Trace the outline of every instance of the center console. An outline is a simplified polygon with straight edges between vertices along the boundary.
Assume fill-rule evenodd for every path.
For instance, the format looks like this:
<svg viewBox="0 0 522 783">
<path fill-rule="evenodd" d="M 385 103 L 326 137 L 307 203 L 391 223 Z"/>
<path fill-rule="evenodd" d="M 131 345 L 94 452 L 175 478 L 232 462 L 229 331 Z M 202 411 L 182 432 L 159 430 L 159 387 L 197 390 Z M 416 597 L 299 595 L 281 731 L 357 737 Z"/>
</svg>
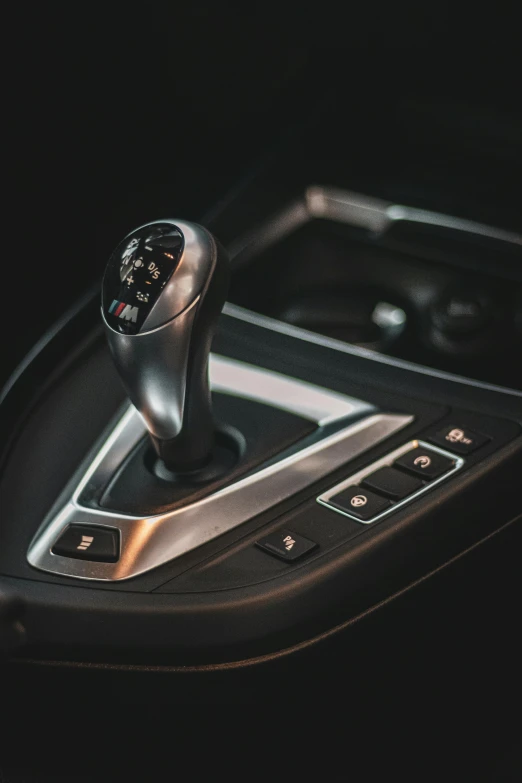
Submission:
<svg viewBox="0 0 522 783">
<path fill-rule="evenodd" d="M 371 98 L 348 129 L 342 110 L 289 137 L 197 223 L 177 219 L 171 194 L 153 188 L 117 225 L 156 219 L 131 231 L 115 249 L 101 278 L 113 241 L 87 272 L 101 279 L 42 338 L 9 379 L 0 399 L 0 612 L 4 651 L 19 663 L 116 669 L 237 672 L 282 658 L 295 662 L 304 650 L 337 650 L 330 683 L 345 667 L 344 651 L 354 649 L 348 631 L 408 596 L 414 604 L 430 583 L 520 527 L 522 458 L 522 286 L 520 216 L 503 181 L 517 185 L 514 148 L 486 155 L 480 127 L 443 134 L 443 110 L 413 110 L 390 95 L 383 109 Z M 477 568 L 485 594 L 494 583 L 486 556 Z M 394 617 L 378 637 L 389 641 L 395 631 Z M 368 646 L 361 645 L 357 662 L 368 660 Z M 380 647 L 369 669 L 381 665 Z M 204 188 L 191 169 L 195 191 Z"/>
<path fill-rule="evenodd" d="M 40 351 L 7 388 L 2 404 L 6 433 L 0 488 L 2 504 L 0 566 L 3 586 L 20 628 L 18 656 L 29 658 L 139 664 L 217 666 L 291 651 L 334 631 L 415 584 L 515 520 L 521 509 L 517 476 L 522 474 L 522 394 L 517 390 L 471 380 L 347 342 L 229 303 L 218 318 L 209 367 L 214 438 L 211 462 L 188 468 L 164 460 L 150 435 L 150 421 L 130 403 L 110 355 L 99 312 L 99 291 L 95 291 L 47 340 Z M 37 395 L 33 391 L 44 367 L 47 380 Z"/>
</svg>

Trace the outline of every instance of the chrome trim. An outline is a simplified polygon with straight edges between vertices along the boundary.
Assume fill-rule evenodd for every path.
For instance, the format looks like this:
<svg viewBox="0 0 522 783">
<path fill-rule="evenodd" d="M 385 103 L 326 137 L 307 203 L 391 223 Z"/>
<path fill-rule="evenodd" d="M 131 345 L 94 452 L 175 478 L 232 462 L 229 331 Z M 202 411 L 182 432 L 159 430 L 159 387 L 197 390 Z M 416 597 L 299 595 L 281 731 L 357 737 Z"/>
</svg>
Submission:
<svg viewBox="0 0 522 783">
<path fill-rule="evenodd" d="M 522 397 L 522 391 L 496 385 L 437 370 L 405 360 L 381 354 L 370 349 L 355 346 L 333 338 L 321 335 L 287 323 L 254 312 L 240 306 L 227 303 L 222 311 L 226 315 L 278 333 L 335 350 L 348 354 L 402 369 L 413 371 L 422 374 L 490 391 L 506 394 L 517 397 Z"/>
<path fill-rule="evenodd" d="M 153 226 L 157 224 L 170 223 L 182 233 L 184 241 L 183 248 L 179 262 L 146 319 L 138 335 L 142 334 L 147 331 L 156 330 L 191 307 L 200 296 L 214 267 L 217 254 L 217 249 L 214 241 L 210 234 L 201 226 L 181 220 L 168 219 L 151 222 L 145 226 Z M 135 233 L 144 227 L 140 227 L 131 233 Z"/>
<path fill-rule="evenodd" d="M 140 332 L 135 335 L 119 334 L 107 326 L 106 335 L 113 359 L 129 398 L 139 411 L 150 433 L 160 440 L 169 440 L 178 436 L 182 428 L 186 403 L 187 371 L 193 326 L 200 299 L 199 295 L 186 310 L 158 328 L 151 331 Z"/>
<path fill-rule="evenodd" d="M 393 224 L 402 221 L 415 222 L 454 230 L 486 237 L 499 241 L 522 246 L 522 235 L 482 224 L 477 222 L 427 210 L 396 204 L 350 191 L 321 186 L 309 186 L 305 192 L 305 200 L 310 216 L 324 218 L 367 229 L 380 235 L 391 228 Z"/>
<path fill-rule="evenodd" d="M 353 415 L 368 414 L 376 409 L 366 403 L 303 381 L 224 357 L 212 355 L 210 362 L 210 381 L 213 390 L 261 402 L 315 422 L 320 427 Z"/>
<path fill-rule="evenodd" d="M 375 407 L 365 402 L 321 388 L 298 379 L 294 379 L 229 358 L 210 354 L 210 379 L 212 390 L 257 401 L 313 421 L 319 425 L 329 424 L 349 418 L 357 418 L 375 413 Z M 130 405 L 99 452 L 75 490 L 71 500 L 77 505 L 82 506 L 80 498 L 88 486 L 90 495 L 100 494 L 116 471 L 119 465 L 145 435 L 146 431 L 141 415 Z"/>
<path fill-rule="evenodd" d="M 413 416 L 375 413 L 355 422 L 299 451 L 244 478 L 204 499 L 168 513 L 144 518 L 126 515 L 82 505 L 81 495 L 88 488 L 90 495 L 104 487 L 117 468 L 146 432 L 143 421 L 132 406 L 124 414 L 69 498 L 55 515 L 47 519 L 31 544 L 27 557 L 31 566 L 48 572 L 89 580 L 124 580 L 148 571 L 188 552 L 217 537 L 297 493 L 412 422 Z M 295 412 L 300 403 L 306 417 L 316 421 L 333 422 L 375 411 L 369 404 L 347 397 L 333 393 L 302 381 L 285 377 L 267 370 L 264 402 Z M 122 557 L 118 563 L 101 563 L 78 560 L 52 554 L 51 547 L 69 524 L 84 524 L 114 527 L 121 531 Z M 259 385 L 259 368 L 251 367 L 250 382 L 246 382 L 250 365 L 219 357 L 212 357 L 212 371 L 221 391 L 227 391 L 225 384 L 227 366 L 230 372 L 228 392 L 262 400 Z"/>
<path fill-rule="evenodd" d="M 327 187 L 315 186 L 310 186 L 305 191 L 304 197 L 310 217 L 328 219 L 369 230 L 375 233 L 382 233 L 390 226 L 390 220 L 387 214 L 387 210 L 391 205 L 382 200 L 349 191 L 345 191 Z"/>
<path fill-rule="evenodd" d="M 486 237 L 494 240 L 522 246 L 522 235 L 469 220 L 431 211 L 398 204 L 352 191 L 325 186 L 308 186 L 301 196 L 246 234 L 240 237 L 230 245 L 230 254 L 236 267 L 247 263 L 250 259 L 286 236 L 299 227 L 314 219 L 324 219 L 338 222 L 369 231 L 378 237 L 384 235 L 395 224 L 404 221 L 447 228 L 464 233 Z"/>
<path fill-rule="evenodd" d="M 363 525 L 373 524 L 411 502 L 448 478 L 461 469 L 464 464 L 464 459 L 422 440 L 413 440 L 344 480 L 318 497 L 317 502 L 342 515 L 354 520 Z M 356 485 L 363 481 L 366 477 L 382 467 L 391 466 L 397 459 L 418 446 L 426 448 L 439 454 L 452 459 L 456 464 L 453 468 L 438 478 L 433 480 L 415 492 L 403 499 L 395 503 L 389 508 L 369 520 L 363 520 L 333 505 L 329 502 L 333 497 L 352 485 Z"/>
</svg>

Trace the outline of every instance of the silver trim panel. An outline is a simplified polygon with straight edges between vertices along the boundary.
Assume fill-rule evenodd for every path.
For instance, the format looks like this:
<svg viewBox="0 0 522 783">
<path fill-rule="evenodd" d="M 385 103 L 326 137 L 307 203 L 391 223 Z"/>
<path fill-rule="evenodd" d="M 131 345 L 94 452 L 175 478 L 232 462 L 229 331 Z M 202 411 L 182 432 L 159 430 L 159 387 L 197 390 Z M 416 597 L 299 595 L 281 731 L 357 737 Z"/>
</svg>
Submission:
<svg viewBox="0 0 522 783">
<path fill-rule="evenodd" d="M 448 478 L 461 469 L 464 464 L 463 459 L 431 444 L 420 440 L 413 440 L 344 480 L 318 497 L 317 502 L 342 515 L 350 518 L 363 525 L 373 524 L 411 502 Z M 455 466 L 438 478 L 431 481 L 423 487 L 400 501 L 396 502 L 389 508 L 368 520 L 363 520 L 335 506 L 329 502 L 332 498 L 350 486 L 357 485 L 374 472 L 382 467 L 391 466 L 398 458 L 419 446 L 428 449 L 451 459 L 455 462 Z"/>
<path fill-rule="evenodd" d="M 343 421 L 347 416 L 368 415 L 364 419 L 346 424 L 341 430 L 199 501 L 165 514 L 142 518 L 85 506 L 80 501 L 85 489 L 92 493 L 103 487 L 131 450 L 145 434 L 145 425 L 133 406 L 126 411 L 75 489 L 71 497 L 54 517 L 47 519 L 31 544 L 27 557 L 31 565 L 44 571 L 87 580 L 122 580 L 137 576 L 184 554 L 221 535 L 304 489 L 412 422 L 413 416 L 374 413 L 374 409 L 366 403 L 300 381 L 221 357 L 211 357 L 211 374 L 220 390 L 253 398 L 300 413 L 317 422 Z M 121 536 L 122 555 L 118 563 L 92 562 L 54 555 L 51 548 L 69 524 L 86 524 L 118 528 Z M 259 372 L 266 374 L 264 389 L 259 386 Z"/>
<path fill-rule="evenodd" d="M 404 221 L 439 227 L 488 238 L 510 244 L 522 246 L 522 235 L 469 220 L 431 211 L 409 207 L 351 191 L 325 186 L 314 185 L 306 188 L 302 196 L 272 216 L 265 222 L 232 243 L 230 250 L 235 266 L 241 266 L 247 263 L 253 256 L 258 254 L 312 219 L 326 219 L 369 231 L 378 237 L 383 235 L 396 224 Z"/>
<path fill-rule="evenodd" d="M 375 411 L 373 406 L 339 393 L 271 371 L 212 354 L 210 362 L 210 380 L 212 389 L 263 403 L 281 409 L 317 423 L 318 426 L 324 426 L 347 417 Z"/>
<path fill-rule="evenodd" d="M 403 221 L 435 226 L 486 237 L 499 241 L 522 246 L 522 236 L 516 233 L 485 225 L 477 222 L 427 210 L 396 204 L 350 191 L 321 186 L 309 186 L 305 192 L 305 201 L 311 217 L 320 217 L 367 229 L 378 234 L 384 233 L 396 223 Z"/>
</svg>

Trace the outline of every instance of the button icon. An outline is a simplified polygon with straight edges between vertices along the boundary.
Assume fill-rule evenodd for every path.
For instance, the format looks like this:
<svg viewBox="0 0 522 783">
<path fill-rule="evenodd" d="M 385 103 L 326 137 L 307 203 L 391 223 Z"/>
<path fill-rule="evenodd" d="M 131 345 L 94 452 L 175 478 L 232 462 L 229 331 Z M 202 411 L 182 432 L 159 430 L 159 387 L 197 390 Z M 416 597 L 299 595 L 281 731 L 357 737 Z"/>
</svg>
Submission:
<svg viewBox="0 0 522 783">
<path fill-rule="evenodd" d="M 156 280 L 160 277 L 161 271 L 157 265 L 153 262 L 149 262 L 148 269 L 153 279 Z"/>
<path fill-rule="evenodd" d="M 291 550 L 294 546 L 296 542 L 290 535 L 286 535 L 283 539 L 284 544 L 287 551 L 291 551 Z"/>
<path fill-rule="evenodd" d="M 90 547 L 93 542 L 94 538 L 93 536 L 82 535 L 82 539 L 81 542 L 76 548 L 81 551 L 85 551 Z"/>
<path fill-rule="evenodd" d="M 464 428 L 452 425 L 449 425 L 434 435 L 430 436 L 430 440 L 442 446 L 449 447 L 453 451 L 459 454 L 468 454 L 483 446 L 491 440 L 491 437 L 471 430 L 468 427 Z"/>
<path fill-rule="evenodd" d="M 401 469 L 410 472 L 423 479 L 429 481 L 435 479 L 454 468 L 455 462 L 450 458 L 424 448 L 418 447 L 403 455 L 396 461 L 395 466 Z"/>
<path fill-rule="evenodd" d="M 328 498 L 328 504 L 335 508 L 349 515 L 352 515 L 363 521 L 369 520 L 379 514 L 391 505 L 391 501 L 369 490 L 363 490 L 361 486 L 354 485 Z"/>
<path fill-rule="evenodd" d="M 461 443 L 465 445 L 469 445 L 473 442 L 470 438 L 466 437 L 465 433 L 463 430 L 455 428 L 451 430 L 446 436 L 446 440 L 452 443 Z"/>
<path fill-rule="evenodd" d="M 68 526 L 62 533 L 51 549 L 52 554 L 59 555 L 65 557 L 91 561 L 113 563 L 118 561 L 120 550 L 120 534 L 118 529 L 99 526 L 73 525 Z"/>
<path fill-rule="evenodd" d="M 318 548 L 318 544 L 296 533 L 286 530 L 280 530 L 272 533 L 260 541 L 256 541 L 256 546 L 277 557 L 287 562 L 293 562 L 298 559 Z"/>
</svg>

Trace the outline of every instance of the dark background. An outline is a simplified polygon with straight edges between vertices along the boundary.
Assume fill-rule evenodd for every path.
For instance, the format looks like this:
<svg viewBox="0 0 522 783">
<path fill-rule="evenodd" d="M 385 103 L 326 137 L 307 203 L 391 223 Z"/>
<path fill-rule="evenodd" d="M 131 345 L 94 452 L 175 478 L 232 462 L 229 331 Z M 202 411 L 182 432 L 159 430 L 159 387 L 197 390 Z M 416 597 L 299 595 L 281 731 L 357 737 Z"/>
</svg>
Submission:
<svg viewBox="0 0 522 783">
<path fill-rule="evenodd" d="M 75 5 L 67 10 L 21 8 L 20 18 L 4 26 L 7 61 L 3 110 L 6 221 L 2 281 L 4 324 L 0 384 L 42 333 L 87 287 L 99 281 L 110 252 L 126 232 L 145 221 L 166 216 L 200 219 L 277 155 L 314 160 L 325 146 L 330 149 L 339 178 L 353 187 L 352 167 L 365 171 L 367 193 L 396 195 L 409 203 L 520 230 L 521 109 L 519 28 L 514 4 L 510 12 L 491 3 L 482 11 L 476 4 L 463 14 L 446 4 L 391 5 L 252 3 L 229 5 L 191 1 L 164 9 L 122 7 L 116 20 L 106 9 Z M 517 727 L 504 707 L 516 688 L 508 676 L 515 668 L 516 623 L 512 613 L 518 542 L 509 541 L 485 562 L 480 552 L 474 558 L 473 576 L 451 575 L 426 606 L 421 625 L 398 627 L 396 614 L 362 636 L 361 657 L 368 665 L 355 679 L 352 705 L 367 705 L 361 716 L 351 713 L 350 692 L 341 705 L 336 698 L 337 682 L 328 675 L 328 659 L 313 683 L 337 729 L 318 743 L 293 741 L 286 749 L 286 767 L 271 765 L 289 731 L 284 722 L 292 703 L 308 715 L 307 686 L 289 694 L 279 689 L 285 677 L 268 674 L 256 693 L 246 692 L 241 672 L 237 691 L 247 704 L 258 700 L 264 687 L 271 702 L 264 727 L 250 740 L 241 779 L 250 779 L 262 758 L 267 779 L 292 775 L 295 756 L 320 779 L 344 780 L 357 742 L 365 765 L 401 770 L 417 753 L 424 763 L 420 778 L 426 781 L 432 762 L 440 780 L 455 747 L 460 746 L 459 773 L 449 779 L 483 779 L 510 780 L 510 760 Z M 169 716 L 185 717 L 185 736 L 197 737 L 202 715 L 189 674 L 183 689 L 167 691 L 161 677 L 145 674 L 135 700 L 143 721 L 150 718 L 150 741 L 143 762 L 147 775 L 158 729 Z M 58 676 L 48 674 L 46 703 L 32 709 L 37 734 L 59 736 L 70 718 L 53 712 Z M 90 739 L 101 712 L 112 719 L 101 726 L 109 744 L 123 715 L 118 713 L 118 688 L 107 684 L 107 700 L 93 711 Z M 197 745 L 188 763 L 216 762 L 218 770 L 233 765 L 238 747 L 232 741 L 213 756 Z M 55 765 L 65 747 L 56 740 L 41 751 L 53 771 L 48 780 L 72 779 L 73 771 Z M 22 716 L 19 726 L 27 726 L 26 698 L 34 683 L 25 671 L 15 683 Z M 222 705 L 230 684 L 211 674 L 207 698 Z M 122 746 L 131 768 L 133 737 L 130 729 L 126 744 L 114 749 L 111 764 L 118 765 Z M 227 718 L 221 707 L 205 721 L 206 737 Z M 250 727 L 252 712 L 238 699 L 234 716 Z M 429 691 L 402 688 L 417 672 Z M 403 737 L 391 756 L 381 739 Z M 105 779 L 94 751 L 89 760 L 99 781 Z M 494 603 L 487 588 L 492 583 L 507 601 Z M 162 701 L 162 713 L 146 711 L 153 698 Z M 438 640 L 428 658 L 422 638 Z M 406 732 L 401 732 L 400 707 L 408 713 Z M 360 726 L 356 737 L 345 730 L 348 720 Z M 171 735 L 164 747 L 178 751 L 180 743 Z M 374 645 L 375 638 L 385 642 L 387 657 Z M 411 646 L 412 630 L 418 631 L 419 649 Z M 330 777 L 320 765 L 333 758 Z M 494 670 L 486 678 L 483 666 L 490 659 Z M 335 724 L 332 705 L 341 710 L 341 721 Z M 346 768 L 337 761 L 346 749 Z M 314 718 L 314 728 L 322 719 L 320 708 Z M 433 670 L 421 671 L 426 659 Z"/>
<path fill-rule="evenodd" d="M 276 154 L 293 155 L 296 149 L 309 160 L 334 144 L 333 160 L 349 188 L 351 166 L 363 160 L 368 189 L 374 196 L 391 192 L 417 203 L 517 229 L 520 199 L 512 199 L 521 171 L 520 57 L 515 18 L 494 6 L 462 16 L 446 5 L 406 8 L 382 4 L 365 9 L 353 4 L 222 4 L 194 2 L 132 14 L 128 7 L 117 17 L 80 6 L 66 12 L 32 11 L 9 29 L 10 58 L 3 120 L 11 141 L 3 149 L 9 174 L 5 192 L 10 218 L 6 227 L 10 260 L 4 259 L 4 306 L 15 311 L 18 330 L 3 341 L 2 379 L 47 327 L 88 285 L 99 280 L 112 247 L 138 223 L 165 216 L 199 219 Z"/>
</svg>

